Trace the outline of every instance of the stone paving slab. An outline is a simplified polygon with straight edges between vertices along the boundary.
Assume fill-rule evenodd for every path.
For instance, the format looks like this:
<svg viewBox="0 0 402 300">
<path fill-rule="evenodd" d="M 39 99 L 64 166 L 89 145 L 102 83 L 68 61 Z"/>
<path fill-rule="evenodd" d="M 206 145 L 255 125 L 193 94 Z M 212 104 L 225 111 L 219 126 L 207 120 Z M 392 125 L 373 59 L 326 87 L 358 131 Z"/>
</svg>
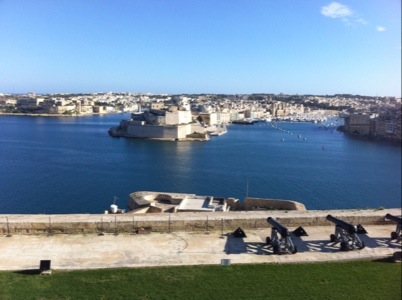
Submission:
<svg viewBox="0 0 402 300">
<path fill-rule="evenodd" d="M 293 263 L 348 260 L 359 259 L 373 259 L 390 257 L 397 251 L 401 251 L 401 240 L 390 240 L 390 233 L 395 230 L 395 225 L 365 225 L 368 235 L 359 235 L 366 245 L 365 249 L 343 252 L 339 248 L 339 244 L 335 245 L 329 241 L 329 235 L 335 231 L 333 226 L 313 226 L 304 228 L 310 236 L 292 237 L 293 243 L 298 246 L 299 252 L 295 254 L 273 255 L 270 247 L 265 244 L 266 237 L 270 235 L 270 230 L 265 228 L 246 231 L 247 238 L 236 238 L 229 232 L 192 233 L 186 232 L 164 233 L 155 233 L 140 235 L 121 234 L 117 235 L 107 234 L 100 236 L 95 234 L 81 235 L 14 235 L 10 237 L 0 236 L 0 270 L 23 270 L 38 269 L 40 260 L 51 260 L 51 268 L 55 270 L 91 269 L 102 268 L 188 265 L 221 264 L 221 259 L 230 259 L 230 264 L 255 263 Z M 289 228 L 290 232 L 296 228 Z"/>
</svg>

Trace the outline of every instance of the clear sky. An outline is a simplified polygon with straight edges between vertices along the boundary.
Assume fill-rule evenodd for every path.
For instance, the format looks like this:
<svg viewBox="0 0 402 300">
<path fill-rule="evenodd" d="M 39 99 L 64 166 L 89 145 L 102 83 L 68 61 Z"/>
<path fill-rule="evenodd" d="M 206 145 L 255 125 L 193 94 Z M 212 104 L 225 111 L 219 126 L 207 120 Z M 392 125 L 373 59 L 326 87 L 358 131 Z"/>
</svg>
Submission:
<svg viewBox="0 0 402 300">
<path fill-rule="evenodd" d="M 38 93 L 119 92 L 180 93 L 274 93 L 297 94 L 330 94 L 345 93 L 378 96 L 401 96 L 401 0 L 340 0 L 340 2 L 312 0 L 97 0 L 0 0 L 0 93 L 34 92 Z"/>
</svg>

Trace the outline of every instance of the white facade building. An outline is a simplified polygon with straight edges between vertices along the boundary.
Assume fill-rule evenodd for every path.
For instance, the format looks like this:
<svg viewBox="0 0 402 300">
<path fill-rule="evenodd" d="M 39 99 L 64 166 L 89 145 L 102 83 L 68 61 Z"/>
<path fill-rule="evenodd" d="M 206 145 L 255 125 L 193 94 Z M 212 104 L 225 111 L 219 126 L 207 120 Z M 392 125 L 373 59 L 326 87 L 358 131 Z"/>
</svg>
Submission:
<svg viewBox="0 0 402 300">
<path fill-rule="evenodd" d="M 178 110 L 180 111 L 170 112 L 166 112 L 165 119 L 165 121 L 166 125 L 170 125 L 187 124 L 191 123 L 192 120 L 191 111 L 187 110 L 186 111 L 182 111 Z"/>
</svg>

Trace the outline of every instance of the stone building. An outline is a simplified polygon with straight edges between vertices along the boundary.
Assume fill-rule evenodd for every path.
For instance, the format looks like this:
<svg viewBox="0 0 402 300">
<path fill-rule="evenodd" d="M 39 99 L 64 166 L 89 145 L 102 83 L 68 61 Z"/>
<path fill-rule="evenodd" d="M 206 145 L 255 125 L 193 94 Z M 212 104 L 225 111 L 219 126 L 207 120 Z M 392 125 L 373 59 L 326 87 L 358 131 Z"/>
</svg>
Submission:
<svg viewBox="0 0 402 300">
<path fill-rule="evenodd" d="M 369 135 L 370 133 L 371 120 L 369 115 L 365 115 L 356 114 L 348 116 L 345 119 L 344 130 L 349 133 L 357 134 L 362 135 Z"/>
<path fill-rule="evenodd" d="M 344 132 L 371 137 L 375 138 L 397 141 L 401 141 L 401 115 L 400 111 L 393 114 L 383 114 L 373 117 L 373 118 L 368 115 L 360 114 L 356 114 L 345 117 Z"/>
<path fill-rule="evenodd" d="M 198 115 L 202 120 L 202 122 L 206 125 L 210 126 L 218 124 L 218 114 L 216 113 L 199 113 Z"/>
<path fill-rule="evenodd" d="M 110 135 L 118 137 L 122 136 L 125 137 L 144 138 L 170 140 L 178 140 L 191 139 L 204 140 L 208 139 L 207 133 L 203 133 L 195 134 L 192 129 L 192 118 L 191 111 L 187 110 L 178 110 L 177 107 L 173 107 L 168 110 L 160 110 L 152 109 L 148 111 L 144 111 L 143 113 L 133 113 L 130 120 L 122 120 L 119 126 L 110 128 L 109 133 Z"/>
<path fill-rule="evenodd" d="M 373 120 L 371 136 L 380 138 L 384 139 L 400 141 L 401 139 L 401 114 L 394 116 L 381 115 Z"/>
</svg>

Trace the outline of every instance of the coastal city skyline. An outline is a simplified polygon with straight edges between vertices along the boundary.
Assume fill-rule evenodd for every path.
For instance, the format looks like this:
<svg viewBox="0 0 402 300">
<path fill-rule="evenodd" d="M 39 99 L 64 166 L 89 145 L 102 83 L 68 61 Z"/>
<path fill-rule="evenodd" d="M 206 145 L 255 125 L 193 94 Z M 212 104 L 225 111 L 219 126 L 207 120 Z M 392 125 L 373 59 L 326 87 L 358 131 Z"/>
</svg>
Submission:
<svg viewBox="0 0 402 300">
<path fill-rule="evenodd" d="M 131 2 L 95 1 L 19 1 L 6 1 L 0 1 L 0 39 L 2 43 L 0 93 L 58 93 L 129 92 L 178 94 L 183 93 L 216 93 L 239 94 L 254 93 L 317 94 L 355 94 L 375 96 L 401 96 L 401 7 L 399 1 L 353 1 L 311 1 L 305 2 L 253 1 L 207 1 L 197 2 L 175 1 L 137 1 Z"/>
</svg>

